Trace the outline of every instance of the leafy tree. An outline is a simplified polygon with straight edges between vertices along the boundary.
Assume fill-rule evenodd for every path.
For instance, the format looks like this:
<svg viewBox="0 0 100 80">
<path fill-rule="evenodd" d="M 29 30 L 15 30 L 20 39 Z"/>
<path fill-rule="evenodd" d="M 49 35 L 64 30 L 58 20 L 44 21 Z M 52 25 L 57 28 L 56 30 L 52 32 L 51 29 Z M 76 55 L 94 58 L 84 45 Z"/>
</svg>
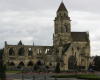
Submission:
<svg viewBox="0 0 100 80">
<path fill-rule="evenodd" d="M 94 69 L 98 71 L 100 71 L 100 56 L 95 56 L 93 62 L 94 60 Z"/>
<path fill-rule="evenodd" d="M 3 64 L 3 58 L 2 58 L 4 51 L 2 48 L 0 51 L 0 79 L 5 80 L 6 80 L 6 76 L 5 71 Z"/>
<path fill-rule="evenodd" d="M 92 64 L 90 62 L 88 70 L 91 68 L 92 68 Z"/>
<path fill-rule="evenodd" d="M 57 63 L 55 71 L 56 73 L 60 73 L 60 63 Z"/>
<path fill-rule="evenodd" d="M 18 55 L 24 55 L 24 48 L 20 48 L 18 52 Z"/>
</svg>

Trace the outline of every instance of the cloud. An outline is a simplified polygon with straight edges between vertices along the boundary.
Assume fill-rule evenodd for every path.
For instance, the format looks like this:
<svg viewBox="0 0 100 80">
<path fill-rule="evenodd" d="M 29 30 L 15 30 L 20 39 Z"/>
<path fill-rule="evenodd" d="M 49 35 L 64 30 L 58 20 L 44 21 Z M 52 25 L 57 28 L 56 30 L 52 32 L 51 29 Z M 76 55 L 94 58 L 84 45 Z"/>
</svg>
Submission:
<svg viewBox="0 0 100 80">
<path fill-rule="evenodd" d="M 53 40 L 52 42 L 54 30 L 54 23 L 53 21 L 56 16 L 56 12 L 61 2 L 61 0 L 28 0 L 1 0 L 0 3 L 0 48 L 4 47 L 4 41 L 6 41 L 9 43 L 7 44 L 12 44 L 16 45 L 19 41 L 20 40 L 22 40 L 23 44 L 27 45 L 31 45 L 33 44 L 33 40 L 35 45 L 53 45 Z M 99 11 L 100 4 L 99 6 L 100 1 L 98 0 L 75 0 L 77 1 L 69 0 L 64 0 L 64 3 L 67 8 L 69 12 L 69 17 L 72 19 L 71 26 L 72 31 L 89 31 L 91 44 L 91 51 L 92 55 L 99 55 L 100 51 L 100 47 L 98 43 L 99 43 L 100 39 L 99 35 L 100 33 L 100 9 Z"/>
<path fill-rule="evenodd" d="M 53 29 L 53 20 L 54 18 L 50 16 L 54 15 L 50 13 L 50 10 L 46 10 L 48 11 L 43 11 L 42 14 L 36 14 L 41 12 L 37 12 L 31 11 L 29 12 L 25 11 L 19 12 L 21 11 L 7 11 L 0 13 L 1 17 L 0 26 L 2 26 L 0 30 L 2 42 L 4 43 L 5 40 L 6 42 L 7 40 L 8 44 L 10 43 L 14 43 L 13 44 L 19 41 L 20 40 L 22 40 L 24 44 L 29 45 L 33 44 L 33 42 L 34 41 L 35 43 L 34 44 L 41 45 L 52 45 L 52 41 Z M 49 17 L 47 17 L 47 12 L 49 15 Z M 49 35 L 51 36 L 48 36 Z"/>
</svg>

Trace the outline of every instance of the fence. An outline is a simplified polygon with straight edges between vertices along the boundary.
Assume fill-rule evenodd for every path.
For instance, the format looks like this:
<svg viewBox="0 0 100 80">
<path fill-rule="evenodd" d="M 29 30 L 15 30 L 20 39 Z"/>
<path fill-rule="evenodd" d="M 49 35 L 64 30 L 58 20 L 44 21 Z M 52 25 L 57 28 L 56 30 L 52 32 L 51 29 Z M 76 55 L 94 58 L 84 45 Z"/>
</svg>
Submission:
<svg viewBox="0 0 100 80">
<path fill-rule="evenodd" d="M 50 78 L 45 77 L 41 78 L 36 78 L 33 74 L 33 76 L 29 78 L 23 75 L 22 76 L 22 80 L 27 80 L 25 79 L 32 80 L 57 80 L 57 78 L 52 79 Z"/>
</svg>

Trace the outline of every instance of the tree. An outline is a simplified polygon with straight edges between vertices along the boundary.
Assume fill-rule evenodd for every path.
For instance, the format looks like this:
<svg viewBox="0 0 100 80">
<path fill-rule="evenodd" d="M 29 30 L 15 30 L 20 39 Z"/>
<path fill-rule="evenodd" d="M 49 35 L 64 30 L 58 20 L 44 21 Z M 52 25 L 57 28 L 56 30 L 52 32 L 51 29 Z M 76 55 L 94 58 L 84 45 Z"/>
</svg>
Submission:
<svg viewBox="0 0 100 80">
<path fill-rule="evenodd" d="M 95 56 L 93 62 L 94 60 L 94 69 L 98 71 L 100 71 L 100 56 Z"/>
<path fill-rule="evenodd" d="M 57 63 L 55 71 L 56 73 L 60 73 L 60 63 Z"/>
<path fill-rule="evenodd" d="M 92 68 L 92 64 L 90 62 L 88 70 L 91 68 Z"/>
<path fill-rule="evenodd" d="M 2 48 L 0 51 L 0 79 L 5 80 L 6 80 L 6 76 L 5 71 L 3 64 L 3 58 L 2 58 L 4 51 Z"/>
</svg>

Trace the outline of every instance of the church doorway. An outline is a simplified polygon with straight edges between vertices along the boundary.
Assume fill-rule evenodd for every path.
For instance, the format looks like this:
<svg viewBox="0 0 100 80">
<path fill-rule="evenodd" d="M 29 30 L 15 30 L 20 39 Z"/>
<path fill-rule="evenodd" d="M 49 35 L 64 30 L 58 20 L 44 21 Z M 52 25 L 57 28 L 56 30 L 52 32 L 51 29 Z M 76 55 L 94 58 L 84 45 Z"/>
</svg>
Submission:
<svg viewBox="0 0 100 80">
<path fill-rule="evenodd" d="M 25 66 L 23 62 L 21 62 L 20 61 L 19 66 Z"/>
<path fill-rule="evenodd" d="M 29 66 L 33 66 L 33 63 L 31 61 L 26 65 Z"/>
<path fill-rule="evenodd" d="M 68 69 L 71 70 L 76 68 L 74 67 L 78 64 L 77 63 L 75 56 L 70 56 L 68 60 Z"/>
<path fill-rule="evenodd" d="M 16 65 L 12 62 L 8 65 L 10 66 L 14 66 Z"/>
</svg>

